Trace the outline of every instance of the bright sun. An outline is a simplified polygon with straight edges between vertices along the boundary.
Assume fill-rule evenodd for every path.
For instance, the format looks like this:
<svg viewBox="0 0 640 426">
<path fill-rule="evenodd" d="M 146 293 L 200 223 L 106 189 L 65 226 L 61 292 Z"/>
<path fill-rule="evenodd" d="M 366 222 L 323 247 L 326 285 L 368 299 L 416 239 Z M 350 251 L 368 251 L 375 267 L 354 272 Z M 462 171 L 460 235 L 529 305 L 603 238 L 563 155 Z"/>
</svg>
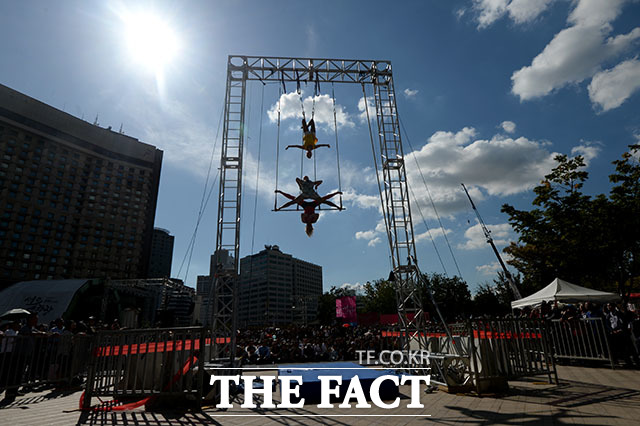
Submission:
<svg viewBox="0 0 640 426">
<path fill-rule="evenodd" d="M 138 15 L 129 15 L 124 19 L 126 35 L 126 42 L 132 56 L 136 62 L 154 72 L 159 72 L 174 59 L 178 50 L 178 41 L 174 32 L 166 22 L 153 15 L 140 14 Z"/>
</svg>

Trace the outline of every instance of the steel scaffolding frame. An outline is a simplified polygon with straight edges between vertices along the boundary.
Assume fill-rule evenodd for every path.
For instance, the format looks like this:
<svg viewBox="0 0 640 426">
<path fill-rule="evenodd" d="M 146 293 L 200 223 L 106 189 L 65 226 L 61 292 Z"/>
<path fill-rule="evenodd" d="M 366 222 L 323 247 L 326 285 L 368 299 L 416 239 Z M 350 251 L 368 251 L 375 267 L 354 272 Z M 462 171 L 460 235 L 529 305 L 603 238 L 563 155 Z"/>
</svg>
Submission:
<svg viewBox="0 0 640 426">
<path fill-rule="evenodd" d="M 228 250 L 233 254 L 234 262 L 233 267 L 222 271 L 214 280 L 213 340 L 216 344 L 211 357 L 218 359 L 229 356 L 232 364 L 235 358 L 237 319 L 237 292 L 239 253 L 240 216 L 242 181 L 243 133 L 246 87 L 247 81 L 276 82 L 321 82 L 354 83 L 373 86 L 375 102 L 381 165 L 384 178 L 384 188 L 381 192 L 381 201 L 387 227 L 387 234 L 391 255 L 399 318 L 404 331 L 402 343 L 404 350 L 417 349 L 410 344 L 415 341 L 419 349 L 427 348 L 422 302 L 417 289 L 421 276 L 418 268 L 405 167 L 390 60 L 350 60 L 338 59 L 267 57 L 229 55 L 228 63 L 220 173 L 216 250 Z"/>
</svg>

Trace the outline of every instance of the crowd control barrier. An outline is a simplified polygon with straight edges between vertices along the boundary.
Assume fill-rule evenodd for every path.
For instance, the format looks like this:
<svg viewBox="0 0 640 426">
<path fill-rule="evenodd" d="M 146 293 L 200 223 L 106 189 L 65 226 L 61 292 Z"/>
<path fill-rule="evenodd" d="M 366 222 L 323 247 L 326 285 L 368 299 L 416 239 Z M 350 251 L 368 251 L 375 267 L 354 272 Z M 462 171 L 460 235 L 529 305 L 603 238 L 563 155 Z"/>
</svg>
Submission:
<svg viewBox="0 0 640 426">
<path fill-rule="evenodd" d="M 609 362 L 612 368 L 614 367 L 613 359 L 608 339 L 607 331 L 603 322 L 602 318 L 588 318 L 567 321 L 559 320 L 553 320 L 550 322 L 552 342 L 555 357 L 559 359 L 584 360 L 604 361 Z"/>
<path fill-rule="evenodd" d="M 207 349 L 207 329 L 202 327 L 187 327 L 164 329 L 146 329 L 99 332 L 95 337 L 88 368 L 86 389 L 81 401 L 82 408 L 90 409 L 92 397 L 113 397 L 109 410 L 115 407 L 135 408 L 123 402 L 127 399 L 135 399 L 138 406 L 148 403 L 153 398 L 160 396 L 185 397 L 200 404 L 202 399 L 204 363 Z"/>
<path fill-rule="evenodd" d="M 45 384 L 60 386 L 70 385 L 75 377 L 79 384 L 85 372 L 85 368 L 90 356 L 91 336 L 66 334 L 34 334 L 30 335 L 0 336 L 0 389 L 14 389 L 20 387 L 34 387 Z"/>
</svg>

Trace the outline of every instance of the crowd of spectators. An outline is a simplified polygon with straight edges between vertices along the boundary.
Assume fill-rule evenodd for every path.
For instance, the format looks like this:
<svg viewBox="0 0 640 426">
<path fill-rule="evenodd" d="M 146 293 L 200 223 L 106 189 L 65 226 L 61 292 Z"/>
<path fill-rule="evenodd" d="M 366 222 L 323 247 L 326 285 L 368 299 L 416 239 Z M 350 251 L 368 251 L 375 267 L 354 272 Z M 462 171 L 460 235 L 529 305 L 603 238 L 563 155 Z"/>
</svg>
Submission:
<svg viewBox="0 0 640 426">
<path fill-rule="evenodd" d="M 39 322 L 37 314 L 30 314 L 24 318 L 11 320 L 0 325 L 0 392 L 5 391 L 4 403 L 11 402 L 17 396 L 30 391 L 31 387 L 24 387 L 19 391 L 20 384 L 38 382 L 54 383 L 59 379 L 70 383 L 74 366 L 71 362 L 73 355 L 82 351 L 86 352 L 90 343 L 90 336 L 95 334 L 99 330 L 119 330 L 120 326 L 117 320 L 107 324 L 90 317 L 85 321 L 78 321 L 57 319 L 48 323 Z"/>
<path fill-rule="evenodd" d="M 640 310 L 630 310 L 627 305 L 614 303 L 600 304 L 592 302 L 587 302 L 575 304 L 548 303 L 544 301 L 537 307 L 526 307 L 522 309 L 514 309 L 512 316 L 518 318 L 524 318 L 558 320 L 562 322 L 569 322 L 580 319 L 601 318 L 605 327 L 614 361 L 624 360 L 627 366 L 640 367 Z"/>
<path fill-rule="evenodd" d="M 377 327 L 351 326 L 326 326 L 316 325 L 310 326 L 271 327 L 253 330 L 240 330 L 237 339 L 237 355 L 242 358 L 243 363 L 254 364 L 317 362 L 324 362 L 350 360 L 358 360 L 357 350 L 385 350 L 399 349 L 398 339 L 382 337 L 381 329 Z"/>
</svg>

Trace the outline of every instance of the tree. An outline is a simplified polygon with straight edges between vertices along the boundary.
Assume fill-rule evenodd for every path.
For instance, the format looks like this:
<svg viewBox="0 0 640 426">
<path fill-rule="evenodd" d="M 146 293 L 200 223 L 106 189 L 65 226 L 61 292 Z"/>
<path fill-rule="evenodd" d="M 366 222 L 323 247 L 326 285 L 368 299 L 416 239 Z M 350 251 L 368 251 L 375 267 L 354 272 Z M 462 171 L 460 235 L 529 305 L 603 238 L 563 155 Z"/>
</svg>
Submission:
<svg viewBox="0 0 640 426">
<path fill-rule="evenodd" d="M 557 276 L 590 287 L 605 290 L 618 290 L 620 294 L 628 294 L 640 278 L 640 161 L 640 145 L 629 145 L 629 151 L 622 154 L 622 159 L 614 161 L 615 173 L 608 177 L 614 185 L 608 197 L 602 194 L 592 197 L 582 194 L 581 189 L 588 176 L 582 157 L 569 158 L 564 155 L 556 156 L 557 165 L 534 190 L 536 197 L 533 202 L 534 207 L 531 211 L 518 210 L 506 203 L 501 210 L 508 214 L 510 223 L 519 235 L 518 242 L 510 244 L 504 251 L 513 257 L 509 262 L 523 274 L 523 281 L 530 293 L 545 286 Z"/>
<path fill-rule="evenodd" d="M 473 299 L 472 312 L 474 316 L 489 316 L 491 317 L 502 316 L 510 311 L 510 305 L 505 304 L 501 299 L 496 288 L 487 282 L 479 286 Z"/>
<path fill-rule="evenodd" d="M 424 274 L 423 279 L 418 288 L 420 292 L 424 310 L 429 307 L 431 318 L 435 321 L 439 320 L 437 314 L 428 293 L 427 287 L 431 290 L 441 313 L 447 322 L 455 321 L 459 319 L 468 317 L 471 312 L 471 295 L 466 282 L 457 276 L 450 278 L 441 274 L 433 273 L 432 275 Z"/>
<path fill-rule="evenodd" d="M 583 170 L 585 164 L 581 155 L 570 159 L 565 155 L 559 155 L 554 158 L 558 164 L 534 190 L 536 197 L 532 203 L 536 208 L 529 211 L 519 210 L 507 204 L 503 205 L 502 211 L 508 214 L 510 223 L 519 236 L 518 242 L 512 242 L 504 251 L 513 257 L 508 263 L 516 267 L 523 275 L 524 282 L 529 285 L 531 290 L 538 290 L 557 277 L 579 282 L 585 285 L 598 286 L 607 278 L 607 251 L 605 236 L 602 230 L 607 218 L 606 199 L 599 196 L 595 201 L 580 191 L 589 174 Z"/>
<path fill-rule="evenodd" d="M 382 314 L 389 314 L 398 313 L 395 293 L 395 289 L 392 282 L 383 279 L 379 279 L 372 282 L 374 283 L 368 282 L 364 285 L 365 296 L 364 297 L 364 313 L 371 312 L 376 312 Z"/>
<path fill-rule="evenodd" d="M 614 275 L 617 280 L 619 294 L 628 295 L 631 291 L 634 285 L 640 278 L 640 148 L 639 144 L 629 145 L 629 151 L 622 154 L 622 159 L 614 161 L 615 173 L 609 176 L 610 181 L 616 185 L 610 190 L 611 205 L 610 224 L 612 228 L 612 250 L 614 254 L 614 261 L 612 267 Z"/>
</svg>

